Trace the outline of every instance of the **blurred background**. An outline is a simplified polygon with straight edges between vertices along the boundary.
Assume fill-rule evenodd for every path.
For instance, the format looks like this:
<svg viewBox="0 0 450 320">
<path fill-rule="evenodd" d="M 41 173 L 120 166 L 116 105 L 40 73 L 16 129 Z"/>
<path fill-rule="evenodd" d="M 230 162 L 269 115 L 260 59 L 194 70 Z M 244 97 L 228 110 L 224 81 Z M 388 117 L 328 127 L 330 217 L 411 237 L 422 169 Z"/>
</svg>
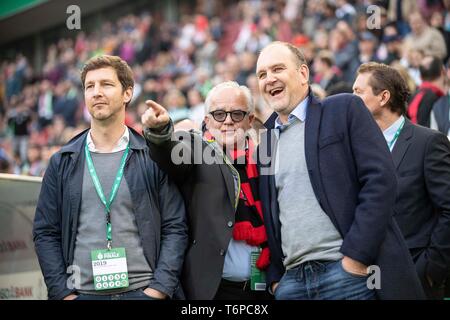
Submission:
<svg viewBox="0 0 450 320">
<path fill-rule="evenodd" d="M 129 63 L 134 72 L 136 84 L 132 103 L 127 110 L 127 124 L 140 132 L 140 115 L 146 110 L 145 99 L 154 99 L 167 108 L 175 122 L 189 118 L 199 126 L 204 116 L 203 100 L 213 85 L 226 80 L 233 80 L 250 87 L 254 95 L 258 120 L 254 126 L 260 128 L 270 113 L 259 95 L 255 75 L 255 63 L 259 50 L 274 40 L 288 41 L 302 49 L 310 65 L 312 90 L 320 97 L 342 92 L 350 92 L 356 69 L 362 62 L 379 61 L 398 67 L 408 81 L 412 94 L 421 83 L 419 68 L 422 57 L 431 54 L 437 56 L 445 63 L 448 59 L 450 23 L 450 0 L 390 0 L 380 1 L 358 0 L 291 0 L 269 1 L 259 0 L 237 1 L 174 0 L 164 1 L 147 0 L 125 1 L 116 0 L 86 1 L 3 0 L 0 5 L 0 172 L 34 176 L 42 176 L 51 155 L 76 134 L 88 126 L 89 115 L 84 106 L 79 71 L 86 60 L 98 54 L 119 55 Z M 70 30 L 66 22 L 72 15 L 65 10 L 74 3 L 80 8 L 80 29 Z"/>
</svg>

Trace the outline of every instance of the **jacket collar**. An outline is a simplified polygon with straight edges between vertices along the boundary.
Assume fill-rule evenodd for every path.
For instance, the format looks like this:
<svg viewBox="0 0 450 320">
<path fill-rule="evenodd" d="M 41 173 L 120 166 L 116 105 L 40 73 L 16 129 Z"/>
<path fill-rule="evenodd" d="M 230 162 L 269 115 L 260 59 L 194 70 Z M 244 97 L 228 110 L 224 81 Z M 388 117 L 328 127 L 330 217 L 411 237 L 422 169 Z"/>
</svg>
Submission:
<svg viewBox="0 0 450 320">
<path fill-rule="evenodd" d="M 86 140 L 87 135 L 90 129 L 87 129 L 82 132 L 73 138 L 65 145 L 61 149 L 61 153 L 77 153 L 81 152 Z M 136 150 L 141 150 L 147 148 L 144 138 L 140 135 L 132 128 L 128 127 L 130 134 L 129 138 L 130 148 Z"/>
<path fill-rule="evenodd" d="M 411 143 L 411 139 L 413 135 L 413 130 L 414 126 L 411 122 L 411 121 L 405 118 L 405 122 L 404 126 L 392 151 L 392 157 L 396 168 L 398 168 L 408 149 Z"/>
</svg>

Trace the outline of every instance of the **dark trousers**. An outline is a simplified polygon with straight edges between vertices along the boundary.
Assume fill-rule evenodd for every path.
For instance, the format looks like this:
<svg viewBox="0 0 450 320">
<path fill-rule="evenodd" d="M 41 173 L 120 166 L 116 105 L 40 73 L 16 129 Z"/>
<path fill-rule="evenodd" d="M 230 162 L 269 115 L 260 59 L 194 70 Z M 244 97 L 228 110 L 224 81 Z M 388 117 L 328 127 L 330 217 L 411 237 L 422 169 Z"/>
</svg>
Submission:
<svg viewBox="0 0 450 320">
<path fill-rule="evenodd" d="M 273 300 L 272 296 L 266 291 L 252 291 L 250 287 L 250 280 L 242 282 L 236 282 L 222 279 L 217 292 L 213 300 Z"/>
</svg>

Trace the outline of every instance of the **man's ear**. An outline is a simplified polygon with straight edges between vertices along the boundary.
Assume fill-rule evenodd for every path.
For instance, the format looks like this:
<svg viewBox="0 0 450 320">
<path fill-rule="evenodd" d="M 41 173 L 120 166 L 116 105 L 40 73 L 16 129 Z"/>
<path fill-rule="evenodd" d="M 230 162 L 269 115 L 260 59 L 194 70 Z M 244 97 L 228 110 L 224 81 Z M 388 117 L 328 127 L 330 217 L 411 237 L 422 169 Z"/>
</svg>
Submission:
<svg viewBox="0 0 450 320">
<path fill-rule="evenodd" d="M 380 104 L 381 106 L 385 106 L 388 102 L 390 99 L 390 92 L 388 90 L 384 90 L 380 93 L 381 99 Z"/>
<path fill-rule="evenodd" d="M 251 127 L 254 120 L 255 116 L 253 113 L 250 113 L 248 117 L 249 117 L 249 123 Z"/>
<path fill-rule="evenodd" d="M 131 87 L 127 88 L 124 92 L 124 103 L 126 104 L 130 102 L 132 98 L 133 94 L 133 89 L 134 88 Z"/>
<path fill-rule="evenodd" d="M 308 85 L 309 83 L 309 69 L 307 65 L 306 64 L 302 64 L 299 69 L 298 71 L 300 74 L 302 78 L 302 82 L 300 83 L 303 85 Z"/>
<path fill-rule="evenodd" d="M 205 126 L 208 131 L 209 128 L 209 123 L 210 119 L 209 119 L 208 115 L 205 115 L 203 122 L 205 123 Z"/>
</svg>

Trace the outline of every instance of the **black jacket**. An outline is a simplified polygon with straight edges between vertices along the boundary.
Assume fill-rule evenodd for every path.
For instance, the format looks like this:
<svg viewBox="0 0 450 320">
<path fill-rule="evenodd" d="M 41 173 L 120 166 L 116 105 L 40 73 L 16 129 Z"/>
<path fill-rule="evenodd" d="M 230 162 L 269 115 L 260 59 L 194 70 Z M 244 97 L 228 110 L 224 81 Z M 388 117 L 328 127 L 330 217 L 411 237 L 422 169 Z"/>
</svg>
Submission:
<svg viewBox="0 0 450 320">
<path fill-rule="evenodd" d="M 159 134 L 147 129 L 144 134 L 148 142 L 151 157 L 178 184 L 185 200 L 189 224 L 189 245 L 185 260 L 181 279 L 184 293 L 187 299 L 213 299 L 221 281 L 225 256 L 230 241 L 235 220 L 235 212 L 238 199 L 238 173 L 231 164 L 225 163 L 221 149 L 217 147 L 217 143 L 209 143 L 203 139 L 201 133 L 179 131 L 175 134 L 184 137 L 182 142 L 173 136 L 173 124 L 166 128 L 165 134 Z M 208 164 L 204 162 L 203 155 L 211 155 L 210 160 L 223 163 L 221 164 Z"/>
<path fill-rule="evenodd" d="M 413 255 L 420 278 L 425 289 L 429 294 L 429 283 L 426 278 L 428 274 L 436 287 L 440 286 L 449 274 L 450 266 L 450 142 L 446 136 L 434 130 L 412 124 L 409 120 L 407 120 L 392 151 L 392 155 L 396 168 L 398 183 L 395 209 L 395 217 L 404 236 L 408 247 Z"/>
<path fill-rule="evenodd" d="M 148 156 L 148 149 L 143 138 L 130 128 L 130 150 L 124 170 L 124 177 L 129 187 L 134 207 L 133 209 L 145 257 L 154 273 L 154 277 L 149 286 L 166 294 L 171 297 L 179 284 L 179 276 L 187 243 L 187 229 L 184 204 L 180 194 L 176 187 Z M 80 212 L 83 174 L 85 161 L 84 148 L 88 130 L 73 139 L 52 157 L 44 177 L 36 211 L 33 232 L 36 251 L 48 290 L 49 299 L 62 299 L 76 290 L 68 288 L 67 281 L 70 276 L 66 270 L 73 262 L 78 219 Z"/>
</svg>

